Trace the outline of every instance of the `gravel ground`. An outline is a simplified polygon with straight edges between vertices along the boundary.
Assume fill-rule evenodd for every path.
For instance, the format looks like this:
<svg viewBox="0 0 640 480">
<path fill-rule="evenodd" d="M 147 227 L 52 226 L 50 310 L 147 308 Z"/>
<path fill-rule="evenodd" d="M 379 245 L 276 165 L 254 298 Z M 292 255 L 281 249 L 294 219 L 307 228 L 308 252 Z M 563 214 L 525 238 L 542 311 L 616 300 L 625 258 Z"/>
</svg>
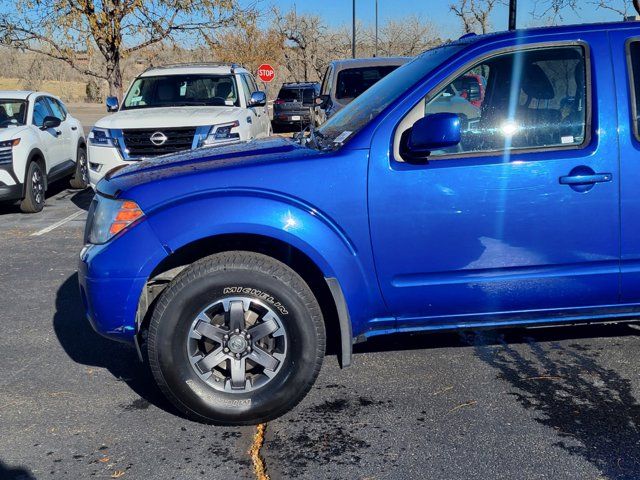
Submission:
<svg viewBox="0 0 640 480">
<path fill-rule="evenodd" d="M 639 328 L 632 324 L 471 332 L 380 338 L 357 347 L 354 366 L 341 371 L 334 356 L 327 357 L 316 386 L 294 411 L 268 424 L 260 453 L 269 478 L 336 479 L 640 479 L 640 423 Z M 131 347 L 109 341 L 95 334 L 83 317 L 77 286 L 76 268 L 89 192 L 70 191 L 63 182 L 54 188 L 41 215 L 21 215 L 16 207 L 0 207 L 0 447 L 0 479 L 59 479 L 114 478 L 132 479 L 255 478 L 250 452 L 256 427 L 226 428 L 201 425 L 182 418 L 163 398 Z M 66 218 L 70 220 L 51 231 L 37 236 L 31 235 Z"/>
</svg>

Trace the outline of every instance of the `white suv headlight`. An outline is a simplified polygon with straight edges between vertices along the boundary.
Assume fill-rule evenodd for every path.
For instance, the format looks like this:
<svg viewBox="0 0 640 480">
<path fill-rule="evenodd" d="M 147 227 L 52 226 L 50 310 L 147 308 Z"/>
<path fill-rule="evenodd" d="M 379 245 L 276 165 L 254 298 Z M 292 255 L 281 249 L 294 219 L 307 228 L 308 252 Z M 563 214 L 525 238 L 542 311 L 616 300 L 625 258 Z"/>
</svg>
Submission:
<svg viewBox="0 0 640 480">
<path fill-rule="evenodd" d="M 240 125 L 238 120 L 228 123 L 213 125 L 206 138 L 202 142 L 200 146 L 209 146 L 232 142 L 240 139 L 240 135 L 237 129 Z"/>
<path fill-rule="evenodd" d="M 106 129 L 94 127 L 88 135 L 88 139 L 90 144 L 96 146 L 115 147 L 115 143 L 114 139 L 111 135 L 110 130 Z"/>
</svg>

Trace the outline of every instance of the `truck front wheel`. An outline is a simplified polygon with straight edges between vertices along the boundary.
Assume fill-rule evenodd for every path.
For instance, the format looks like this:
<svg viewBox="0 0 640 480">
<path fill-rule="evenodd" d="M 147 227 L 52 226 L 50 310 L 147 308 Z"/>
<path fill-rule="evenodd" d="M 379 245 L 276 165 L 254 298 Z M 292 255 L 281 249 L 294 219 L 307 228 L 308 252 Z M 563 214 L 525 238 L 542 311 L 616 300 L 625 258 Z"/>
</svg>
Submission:
<svg viewBox="0 0 640 480">
<path fill-rule="evenodd" d="M 162 391 L 177 408 L 195 420 L 219 424 L 255 424 L 278 417 L 294 407 L 308 392 L 318 375 L 325 352 L 325 329 L 320 307 L 310 288 L 298 274 L 284 264 L 268 256 L 251 252 L 236 251 L 216 254 L 195 263 L 180 273 L 162 293 L 153 312 L 149 327 L 148 356 L 152 372 Z"/>
</svg>

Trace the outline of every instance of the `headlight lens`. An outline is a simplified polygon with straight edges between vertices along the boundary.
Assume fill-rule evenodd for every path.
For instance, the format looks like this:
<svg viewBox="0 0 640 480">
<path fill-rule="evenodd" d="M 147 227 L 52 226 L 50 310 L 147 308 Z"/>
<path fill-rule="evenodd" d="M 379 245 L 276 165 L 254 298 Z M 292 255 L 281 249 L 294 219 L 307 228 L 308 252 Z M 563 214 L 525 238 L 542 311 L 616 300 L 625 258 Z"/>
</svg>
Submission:
<svg viewBox="0 0 640 480">
<path fill-rule="evenodd" d="M 96 244 L 103 244 L 109 241 L 113 237 L 144 217 L 144 213 L 136 203 L 130 200 L 111 199 L 97 194 L 90 212 L 88 222 L 85 243 Z"/>
<path fill-rule="evenodd" d="M 213 125 L 209 133 L 200 146 L 209 146 L 232 142 L 240 139 L 240 135 L 237 129 L 241 124 L 237 121 L 223 124 Z"/>
<path fill-rule="evenodd" d="M 21 139 L 20 138 L 16 138 L 16 139 L 5 141 L 0 142 L 0 148 L 14 147 L 20 144 Z"/>
<path fill-rule="evenodd" d="M 108 129 L 97 128 L 93 128 L 88 136 L 89 143 L 96 146 L 115 147 L 114 139 L 111 135 Z"/>
</svg>

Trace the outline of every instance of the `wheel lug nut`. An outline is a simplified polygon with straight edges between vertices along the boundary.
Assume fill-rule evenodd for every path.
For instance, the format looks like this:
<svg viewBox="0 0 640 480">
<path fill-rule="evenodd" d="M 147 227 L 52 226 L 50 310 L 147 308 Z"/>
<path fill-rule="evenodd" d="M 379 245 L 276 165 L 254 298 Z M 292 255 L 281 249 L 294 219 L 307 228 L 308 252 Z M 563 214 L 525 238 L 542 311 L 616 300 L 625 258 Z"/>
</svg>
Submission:
<svg viewBox="0 0 640 480">
<path fill-rule="evenodd" d="M 229 353 L 229 348 L 227 348 L 225 347 L 223 351 L 225 352 L 223 353 Z"/>
<path fill-rule="evenodd" d="M 226 333 L 223 337 L 224 340 L 228 340 L 229 338 L 229 337 Z"/>
<path fill-rule="evenodd" d="M 240 333 L 240 329 L 235 329 L 235 333 Z"/>
<path fill-rule="evenodd" d="M 251 337 L 251 335 L 247 333 L 245 336 L 246 339 L 250 339 Z"/>
<path fill-rule="evenodd" d="M 242 354 L 238 353 L 235 355 L 238 360 L 241 356 L 241 355 Z"/>
</svg>

